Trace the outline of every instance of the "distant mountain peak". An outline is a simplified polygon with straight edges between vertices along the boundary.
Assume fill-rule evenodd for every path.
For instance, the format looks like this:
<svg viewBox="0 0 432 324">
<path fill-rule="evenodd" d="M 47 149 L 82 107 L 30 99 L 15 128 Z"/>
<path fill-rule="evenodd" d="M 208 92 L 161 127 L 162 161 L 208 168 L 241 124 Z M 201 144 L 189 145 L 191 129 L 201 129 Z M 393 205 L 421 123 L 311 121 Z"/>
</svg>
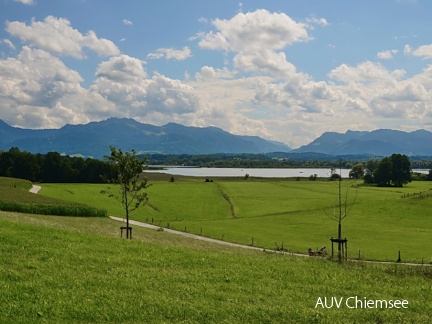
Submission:
<svg viewBox="0 0 432 324">
<path fill-rule="evenodd" d="M 314 153 L 321 153 L 333 155 L 362 154 L 369 154 L 383 156 L 387 156 L 395 153 L 399 153 L 409 155 L 432 156 L 432 133 L 425 130 L 420 130 L 409 132 L 387 129 L 378 129 L 371 131 L 348 131 L 344 133 L 328 132 L 324 133 L 319 137 L 310 143 L 292 151 L 294 153 L 303 153 L 307 152 Z"/>
<path fill-rule="evenodd" d="M 70 155 L 78 154 L 100 158 L 109 153 L 109 145 L 126 150 L 134 149 L 138 152 L 147 152 L 171 154 L 203 154 L 226 153 L 252 153 L 287 152 L 291 150 L 288 146 L 282 146 L 258 137 L 248 138 L 232 134 L 216 127 L 201 127 L 186 126 L 175 123 L 169 123 L 163 126 L 156 126 L 142 123 L 130 118 L 117 118 L 113 117 L 106 120 L 97 122 L 91 122 L 87 124 L 73 125 L 68 124 L 59 129 L 43 130 L 30 130 L 14 128 L 0 122 L 0 130 L 2 135 L 0 139 L 0 150 L 7 150 L 14 146 L 33 153 L 46 153 L 50 151 L 63 152 Z"/>
</svg>

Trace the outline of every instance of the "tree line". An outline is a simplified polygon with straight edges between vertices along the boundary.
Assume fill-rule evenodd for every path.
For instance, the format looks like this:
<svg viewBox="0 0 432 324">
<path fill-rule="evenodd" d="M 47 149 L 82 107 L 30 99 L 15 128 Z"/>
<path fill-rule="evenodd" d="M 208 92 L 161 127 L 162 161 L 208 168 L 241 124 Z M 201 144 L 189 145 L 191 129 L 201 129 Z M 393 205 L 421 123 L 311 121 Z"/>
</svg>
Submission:
<svg viewBox="0 0 432 324">
<path fill-rule="evenodd" d="M 406 155 L 396 154 L 379 160 L 375 159 L 360 162 L 343 160 L 325 161 L 295 161 L 287 159 L 279 159 L 263 154 L 224 154 L 202 155 L 172 155 L 154 154 L 147 157 L 147 164 L 181 165 L 207 167 L 262 167 L 267 168 L 300 167 L 327 167 L 334 168 L 339 167 L 351 169 L 350 178 L 364 179 L 365 183 L 383 186 L 402 186 L 412 180 L 412 164 Z M 15 147 L 7 151 L 0 151 L 0 176 L 20 178 L 35 182 L 70 183 L 102 183 L 109 179 L 117 178 L 118 172 L 115 166 L 109 161 L 88 158 L 64 156 L 56 152 L 50 152 L 46 154 L 33 154 L 26 151 L 21 151 Z M 424 175 L 423 180 L 432 180 L 432 171 L 428 175 Z"/>
<path fill-rule="evenodd" d="M 46 154 L 33 154 L 26 151 L 21 151 L 15 147 L 7 151 L 0 151 L 0 176 L 25 179 L 34 182 L 61 183 L 103 183 L 107 179 L 117 178 L 117 171 L 114 165 L 106 161 L 88 158 L 64 156 L 56 152 L 50 152 Z"/>
<path fill-rule="evenodd" d="M 342 168 L 351 168 L 358 160 L 339 159 L 338 157 L 333 156 L 326 159 L 321 159 L 316 155 L 312 153 L 310 157 L 306 154 L 295 154 L 287 156 L 286 154 L 270 153 L 254 154 L 256 153 L 243 153 L 239 154 L 231 153 L 221 153 L 217 154 L 200 155 L 180 154 L 147 154 L 146 158 L 149 165 L 181 165 L 199 167 L 230 168 L 322 168 L 326 168 L 339 167 L 342 162 Z"/>
</svg>

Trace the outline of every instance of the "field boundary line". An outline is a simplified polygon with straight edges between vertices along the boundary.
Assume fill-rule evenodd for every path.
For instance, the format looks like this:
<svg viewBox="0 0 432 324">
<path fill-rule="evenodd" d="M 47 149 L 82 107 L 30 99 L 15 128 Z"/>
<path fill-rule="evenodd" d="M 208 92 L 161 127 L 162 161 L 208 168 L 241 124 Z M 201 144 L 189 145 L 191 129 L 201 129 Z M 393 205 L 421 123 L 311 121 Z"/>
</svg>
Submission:
<svg viewBox="0 0 432 324">
<path fill-rule="evenodd" d="M 155 230 L 159 230 L 162 228 L 164 232 L 165 232 L 203 241 L 233 247 L 248 249 L 258 251 L 277 253 L 299 257 L 306 257 L 310 258 L 309 254 L 304 254 L 285 251 L 277 251 L 272 249 L 268 249 L 262 248 L 230 242 L 224 241 L 203 236 L 166 228 L 142 222 L 131 220 L 128 222 L 133 225 L 146 228 Z M 360 263 L 362 262 L 374 264 L 395 265 L 418 266 L 422 266 L 431 267 L 432 264 L 407 263 L 403 262 L 381 261 L 365 260 L 360 260 L 350 259 L 347 261 L 352 262 Z M 127 221 L 123 218 L 112 216 L 108 216 L 112 219 L 121 222 L 125 222 Z"/>
<path fill-rule="evenodd" d="M 216 183 L 221 194 L 223 199 L 227 202 L 230 207 L 231 217 L 233 218 L 237 218 L 235 214 L 235 209 L 230 197 L 221 187 L 219 183 Z"/>
</svg>

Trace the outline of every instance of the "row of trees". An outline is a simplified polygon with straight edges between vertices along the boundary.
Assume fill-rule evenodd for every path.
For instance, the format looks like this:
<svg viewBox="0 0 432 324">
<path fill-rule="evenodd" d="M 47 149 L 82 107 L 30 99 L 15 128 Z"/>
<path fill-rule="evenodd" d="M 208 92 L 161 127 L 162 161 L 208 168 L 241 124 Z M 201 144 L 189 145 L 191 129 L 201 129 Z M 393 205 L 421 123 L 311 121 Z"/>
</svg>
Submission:
<svg viewBox="0 0 432 324">
<path fill-rule="evenodd" d="M 74 182 L 85 183 L 100 183 L 105 182 L 104 179 L 110 179 L 117 178 L 118 171 L 114 165 L 108 162 L 89 158 L 85 159 L 78 157 L 63 156 L 56 152 L 50 152 L 46 154 L 33 154 L 26 151 L 21 151 L 17 148 L 12 148 L 8 151 L 4 152 L 0 152 L 0 176 L 19 178 L 29 180 L 33 182 L 68 183 Z"/>
<path fill-rule="evenodd" d="M 365 183 L 372 184 L 376 184 L 379 186 L 391 186 L 400 187 L 412 181 L 411 171 L 411 163 L 409 159 L 406 155 L 398 154 L 394 154 L 389 157 L 386 157 L 381 160 L 371 160 L 367 162 L 365 166 L 361 163 L 355 164 L 349 174 L 350 178 L 364 179 Z"/>
<path fill-rule="evenodd" d="M 306 168 L 318 168 L 322 167 L 329 168 L 334 167 L 351 168 L 357 160 L 349 160 L 345 159 L 341 161 L 337 157 L 333 157 L 321 155 L 322 160 L 318 159 L 319 154 L 312 154 L 309 156 L 306 154 L 296 154 L 288 155 L 284 153 L 249 154 L 247 153 L 238 154 L 232 153 L 220 153 L 218 154 L 197 155 L 183 154 L 148 154 L 146 157 L 149 165 L 183 165 L 199 167 L 232 168 L 291 168 L 299 167 Z"/>
</svg>

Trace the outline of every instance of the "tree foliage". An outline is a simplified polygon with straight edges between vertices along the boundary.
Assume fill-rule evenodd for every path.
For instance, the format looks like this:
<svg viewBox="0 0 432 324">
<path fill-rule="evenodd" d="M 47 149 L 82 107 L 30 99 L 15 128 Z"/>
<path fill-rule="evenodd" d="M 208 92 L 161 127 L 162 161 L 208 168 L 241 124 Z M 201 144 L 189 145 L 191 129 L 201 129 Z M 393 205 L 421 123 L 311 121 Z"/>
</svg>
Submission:
<svg viewBox="0 0 432 324">
<path fill-rule="evenodd" d="M 412 181 L 411 174 L 411 164 L 409 159 L 406 155 L 398 154 L 393 154 L 389 157 L 385 157 L 379 162 L 374 161 L 367 164 L 367 169 L 365 177 L 365 183 L 374 183 L 380 186 L 390 186 L 401 187 L 406 184 Z"/>
<path fill-rule="evenodd" d="M 118 185 L 114 187 L 110 186 L 105 190 L 101 191 L 101 193 L 107 194 L 119 201 L 124 209 L 128 229 L 129 227 L 129 214 L 141 206 L 146 204 L 148 201 L 147 193 L 145 191 L 150 185 L 147 178 L 140 177 L 145 166 L 145 160 L 138 157 L 134 148 L 131 153 L 127 152 L 123 153 L 121 149 L 110 147 L 111 155 L 106 158 L 114 165 L 118 173 L 117 179 L 112 179 L 108 182 Z"/>
<path fill-rule="evenodd" d="M 350 178 L 359 179 L 363 178 L 364 174 L 364 167 L 363 163 L 358 163 L 354 165 L 349 173 L 349 176 Z"/>
<path fill-rule="evenodd" d="M 102 183 L 104 178 L 112 178 L 117 176 L 117 170 L 113 165 L 105 161 L 89 158 L 65 156 L 55 152 L 50 152 L 46 154 L 33 154 L 26 151 L 21 151 L 15 147 L 5 152 L 0 151 L 0 176 L 19 178 L 35 182 L 68 183 Z"/>
</svg>

